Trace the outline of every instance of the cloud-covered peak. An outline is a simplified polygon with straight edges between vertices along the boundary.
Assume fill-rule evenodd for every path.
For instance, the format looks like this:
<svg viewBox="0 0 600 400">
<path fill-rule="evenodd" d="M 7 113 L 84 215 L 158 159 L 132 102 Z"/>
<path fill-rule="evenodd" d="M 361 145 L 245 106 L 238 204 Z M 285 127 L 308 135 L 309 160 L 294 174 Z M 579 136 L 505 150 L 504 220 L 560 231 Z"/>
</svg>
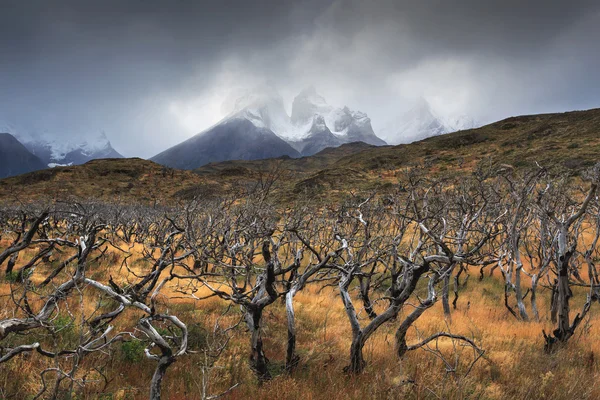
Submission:
<svg viewBox="0 0 600 400">
<path fill-rule="evenodd" d="M 440 115 L 424 97 L 420 97 L 414 103 L 410 109 L 404 113 L 400 113 L 398 117 L 391 119 L 379 133 L 381 137 L 391 144 L 409 143 L 415 141 L 442 134 L 476 127 L 477 125 L 474 119 L 465 115 L 461 115 L 444 117 Z"/>
<path fill-rule="evenodd" d="M 302 124 L 306 123 L 312 119 L 314 115 L 321 115 L 329 113 L 332 111 L 333 107 L 326 103 L 325 98 L 318 94 L 314 86 L 309 86 L 300 92 L 294 99 L 292 105 L 291 119 L 294 124 Z"/>
<path fill-rule="evenodd" d="M 233 110 L 232 112 L 235 113 L 249 108 L 254 109 L 259 109 L 267 107 L 279 107 L 284 108 L 284 102 L 282 97 L 275 87 L 270 84 L 266 84 L 257 86 L 250 90 L 246 90 L 235 100 Z"/>
</svg>

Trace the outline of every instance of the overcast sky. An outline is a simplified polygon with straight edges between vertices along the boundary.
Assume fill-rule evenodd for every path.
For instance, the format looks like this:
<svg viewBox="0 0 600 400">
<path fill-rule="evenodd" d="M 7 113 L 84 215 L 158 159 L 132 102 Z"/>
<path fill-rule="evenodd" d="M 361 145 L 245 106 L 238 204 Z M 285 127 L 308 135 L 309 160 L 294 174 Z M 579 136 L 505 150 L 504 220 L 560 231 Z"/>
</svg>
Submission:
<svg viewBox="0 0 600 400">
<path fill-rule="evenodd" d="M 0 0 L 0 119 L 34 130 L 47 131 L 59 136 L 82 135 L 104 131 L 118 151 L 127 156 L 150 157 L 213 124 L 223 117 L 222 103 L 234 92 L 270 81 L 280 91 L 289 107 L 295 94 L 311 84 L 332 104 L 368 112 L 376 131 L 422 95 L 443 115 L 467 114 L 485 123 L 513 115 L 600 107 L 600 0 L 501 0 L 388 0 L 227 1 L 85 0 Z"/>
</svg>

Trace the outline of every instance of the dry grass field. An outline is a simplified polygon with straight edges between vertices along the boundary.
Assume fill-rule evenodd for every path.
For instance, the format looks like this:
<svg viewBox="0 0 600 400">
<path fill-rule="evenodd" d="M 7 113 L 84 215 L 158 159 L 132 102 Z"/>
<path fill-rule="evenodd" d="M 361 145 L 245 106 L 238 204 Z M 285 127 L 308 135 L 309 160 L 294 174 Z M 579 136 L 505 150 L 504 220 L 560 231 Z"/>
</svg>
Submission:
<svg viewBox="0 0 600 400">
<path fill-rule="evenodd" d="M 311 285 L 295 297 L 300 365 L 290 376 L 284 370 L 286 330 L 285 309 L 283 303 L 275 302 L 264 317 L 265 347 L 274 379 L 259 385 L 247 362 L 249 337 L 242 325 L 233 331 L 231 341 L 212 369 L 206 372 L 208 391 L 214 395 L 236 384 L 240 385 L 224 397 L 231 399 L 304 399 L 363 398 L 382 399 L 410 398 L 421 399 L 555 399 L 598 398 L 600 394 L 598 359 L 600 352 L 600 313 L 596 304 L 574 339 L 553 355 L 543 352 L 542 329 L 552 330 L 549 320 L 549 289 L 539 292 L 540 322 L 518 322 L 503 306 L 503 281 L 498 271 L 479 280 L 477 270 L 472 270 L 449 320 L 445 319 L 439 302 L 418 321 L 410 332 L 409 344 L 440 329 L 471 337 L 486 353 L 473 367 L 474 350 L 448 338 L 430 343 L 431 352 L 426 348 L 409 353 L 400 362 L 395 355 L 393 339 L 397 323 L 393 322 L 383 326 L 365 346 L 366 371 L 359 375 L 349 375 L 342 370 L 348 363 L 351 331 L 336 287 L 321 289 Z M 106 354 L 94 354 L 85 360 L 78 374 L 87 381 L 85 387 L 77 390 L 72 398 L 107 399 L 144 399 L 155 364 L 143 356 L 141 346 L 122 343 L 115 346 L 111 358 Z M 216 320 L 228 307 L 226 302 L 215 297 L 197 301 L 179 297 L 171 288 L 166 288 L 160 301 L 161 307 L 175 314 L 189 325 L 197 326 L 195 339 L 199 344 L 208 339 Z M 8 399 L 28 399 L 40 388 L 40 371 L 54 363 L 34 353 L 18 357 L 0 367 L 0 395 Z M 168 371 L 163 387 L 163 397 L 167 399 L 202 399 L 204 355 L 200 352 L 180 357 Z M 61 350 L 78 340 L 81 313 L 90 315 L 97 306 L 97 296 L 87 295 L 82 310 L 76 298 L 53 319 L 57 333 L 38 333 L 38 339 L 51 350 Z M 132 278 L 120 268 L 120 255 L 116 252 L 100 265 L 90 265 L 89 272 L 95 280 L 112 275 L 118 283 Z M 0 318 L 10 317 L 10 288 L 14 283 L 4 280 L 0 284 Z M 129 309 L 116 323 L 116 330 L 132 330 L 139 313 Z M 235 323 L 240 317 L 240 311 L 233 308 L 219 322 L 224 325 Z M 585 289 L 575 291 L 572 309 L 577 311 L 583 303 Z M 130 264 L 134 272 L 147 266 L 135 252 Z M 401 315 L 411 311 L 409 306 Z"/>
</svg>

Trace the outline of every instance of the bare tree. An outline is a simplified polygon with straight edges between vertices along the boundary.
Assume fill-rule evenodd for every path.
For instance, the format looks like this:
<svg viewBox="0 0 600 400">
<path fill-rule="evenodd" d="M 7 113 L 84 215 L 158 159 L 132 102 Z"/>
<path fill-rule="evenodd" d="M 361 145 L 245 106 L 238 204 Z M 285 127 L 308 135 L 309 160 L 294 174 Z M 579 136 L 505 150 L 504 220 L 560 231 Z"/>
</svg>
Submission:
<svg viewBox="0 0 600 400">
<path fill-rule="evenodd" d="M 545 349 L 550 352 L 559 344 L 564 344 L 572 337 L 576 329 L 589 310 L 591 305 L 594 284 L 593 275 L 589 277 L 591 292 L 588 296 L 581 312 L 576 315 L 572 322 L 570 316 L 570 300 L 572 294 L 570 277 L 580 280 L 578 270 L 572 266 L 578 253 L 578 238 L 582 221 L 590 204 L 594 200 L 597 188 L 599 166 L 597 164 L 589 175 L 591 182 L 590 187 L 582 202 L 571 198 L 569 189 L 564 182 L 551 182 L 538 201 L 538 205 L 541 212 L 546 215 L 556 231 L 556 241 L 554 242 L 555 262 L 556 267 L 553 272 L 556 277 L 553 292 L 553 310 L 556 310 L 557 318 L 557 326 L 550 335 L 543 331 L 545 342 Z"/>
<path fill-rule="evenodd" d="M 375 331 L 385 323 L 394 320 L 414 294 L 422 277 L 429 277 L 427 300 L 419 300 L 419 305 L 401 322 L 396 335 L 397 354 L 401 357 L 407 351 L 406 336 L 408 330 L 421 315 L 437 301 L 435 286 L 452 273 L 455 266 L 461 263 L 469 263 L 481 257 L 480 253 L 485 243 L 499 233 L 499 222 L 502 216 L 496 209 L 488 208 L 488 200 L 481 192 L 468 190 L 464 192 L 448 190 L 438 184 L 430 185 L 418 176 L 410 176 L 407 191 L 390 202 L 397 205 L 395 210 L 378 209 L 373 207 L 367 210 L 370 199 L 358 204 L 352 212 L 346 212 L 338 227 L 337 234 L 345 252 L 339 257 L 337 268 L 340 273 L 339 290 L 352 330 L 352 342 L 350 350 L 350 364 L 346 370 L 356 373 L 364 369 L 365 363 L 362 350 L 366 342 Z M 362 327 L 350 293 L 351 282 L 374 263 L 380 263 L 383 268 L 380 273 L 387 278 L 378 282 L 388 282 L 387 295 L 389 305 Z M 467 197 L 472 195 L 469 207 L 452 207 L 458 195 Z M 385 215 L 391 211 L 394 218 L 386 219 Z M 369 275 L 375 269 L 368 269 Z"/>
</svg>

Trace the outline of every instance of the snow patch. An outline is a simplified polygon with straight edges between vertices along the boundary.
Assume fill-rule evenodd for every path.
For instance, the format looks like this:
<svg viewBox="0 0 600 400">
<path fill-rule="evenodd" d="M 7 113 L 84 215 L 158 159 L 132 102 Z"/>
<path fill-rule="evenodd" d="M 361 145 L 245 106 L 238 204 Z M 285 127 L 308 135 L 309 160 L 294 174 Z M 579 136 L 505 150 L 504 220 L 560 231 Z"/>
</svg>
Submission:
<svg viewBox="0 0 600 400">
<path fill-rule="evenodd" d="M 48 167 L 50 168 L 61 167 L 71 166 L 73 165 L 72 161 L 71 163 L 64 164 L 56 163 L 48 163 Z"/>
</svg>

